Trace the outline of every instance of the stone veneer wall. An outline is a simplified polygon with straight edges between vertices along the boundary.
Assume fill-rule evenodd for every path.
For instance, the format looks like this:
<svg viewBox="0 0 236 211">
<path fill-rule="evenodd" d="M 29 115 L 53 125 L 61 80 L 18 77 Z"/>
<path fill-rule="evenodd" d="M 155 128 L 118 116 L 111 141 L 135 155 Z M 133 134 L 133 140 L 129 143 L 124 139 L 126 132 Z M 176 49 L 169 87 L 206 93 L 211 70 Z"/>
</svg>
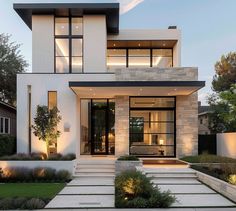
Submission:
<svg viewBox="0 0 236 211">
<path fill-rule="evenodd" d="M 156 68 L 152 67 L 154 68 L 131 68 L 117 69 L 113 72 L 115 72 L 116 80 L 119 81 L 133 81 L 137 80 L 148 81 L 192 81 L 197 80 L 198 76 L 198 69 L 193 67 L 182 67 L 176 68 L 178 67 L 172 68 Z"/>
<path fill-rule="evenodd" d="M 115 99 L 115 155 L 118 156 L 124 155 L 129 153 L 129 97 L 127 96 L 116 96 Z"/>
<path fill-rule="evenodd" d="M 176 156 L 179 158 L 190 155 L 197 155 L 198 153 L 198 110 L 197 93 L 195 93 L 188 96 L 177 96 L 176 101 Z"/>
<path fill-rule="evenodd" d="M 180 158 L 187 155 L 196 155 L 198 152 L 198 113 L 197 92 L 188 96 L 177 96 L 176 99 L 176 157 Z M 146 68 L 139 69 L 133 68 L 115 69 L 115 76 L 117 81 L 134 81 L 138 80 L 143 81 L 198 81 L 198 69 L 193 67 L 167 68 L 156 68 Z M 116 141 L 115 145 L 116 151 L 116 155 L 128 154 L 129 150 L 129 97 L 120 96 L 116 98 L 116 110 L 115 112 L 116 118 L 115 122 L 116 126 Z"/>
</svg>

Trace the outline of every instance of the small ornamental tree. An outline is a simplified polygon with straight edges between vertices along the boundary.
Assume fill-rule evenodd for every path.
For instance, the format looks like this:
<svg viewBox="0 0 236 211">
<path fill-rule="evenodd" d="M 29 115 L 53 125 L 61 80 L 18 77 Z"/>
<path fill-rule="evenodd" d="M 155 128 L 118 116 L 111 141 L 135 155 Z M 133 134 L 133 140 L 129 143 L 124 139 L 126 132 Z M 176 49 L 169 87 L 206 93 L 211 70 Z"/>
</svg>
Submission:
<svg viewBox="0 0 236 211">
<path fill-rule="evenodd" d="M 38 105 L 37 107 L 37 111 L 36 116 L 34 119 L 34 121 L 35 125 L 32 125 L 34 135 L 36 136 L 41 140 L 45 141 L 47 150 L 47 155 L 49 155 L 49 146 L 52 144 L 53 140 L 54 140 L 60 136 L 60 131 L 57 130 L 56 127 L 59 122 L 60 122 L 61 118 L 61 117 L 59 114 L 59 110 L 55 107 L 52 109 L 48 109 L 48 107 L 46 106 L 42 106 Z"/>
</svg>

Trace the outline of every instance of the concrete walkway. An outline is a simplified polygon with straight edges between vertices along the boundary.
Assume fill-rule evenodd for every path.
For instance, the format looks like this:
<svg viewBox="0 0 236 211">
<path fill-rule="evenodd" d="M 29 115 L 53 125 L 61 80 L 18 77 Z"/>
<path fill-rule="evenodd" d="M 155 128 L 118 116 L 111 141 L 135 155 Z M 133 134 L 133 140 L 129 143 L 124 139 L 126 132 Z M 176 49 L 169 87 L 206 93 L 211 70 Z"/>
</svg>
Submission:
<svg viewBox="0 0 236 211">
<path fill-rule="evenodd" d="M 114 185 L 115 169 L 114 164 L 115 160 L 109 159 L 96 158 L 91 160 L 87 159 L 80 159 L 77 166 L 73 180 L 62 190 L 58 194 L 46 207 L 46 209 L 63 210 L 71 209 L 76 210 L 114 210 L 120 210 L 124 211 L 133 210 L 141 210 L 141 209 L 114 209 Z M 167 167 L 145 166 L 141 169 L 147 176 L 152 178 L 153 183 L 159 187 L 162 191 L 170 190 L 172 194 L 176 196 L 177 200 L 168 211 L 181 211 L 179 210 L 188 211 L 212 211 L 225 210 L 229 211 L 236 210 L 235 204 L 205 185 L 198 181 L 194 170 L 186 167 L 182 168 L 173 167 Z M 165 210 L 167 209 L 142 209 L 143 210 Z"/>
<path fill-rule="evenodd" d="M 198 181 L 194 170 L 189 168 L 158 168 L 149 166 L 142 168 L 142 171 L 146 173 L 147 176 L 152 178 L 153 183 L 159 187 L 163 191 L 169 190 L 176 196 L 177 200 L 171 207 L 182 207 L 180 208 L 188 207 L 199 208 L 204 207 L 213 208 L 221 207 L 221 209 L 225 210 L 225 208 L 234 207 L 235 211 L 236 209 L 235 204 L 226 198 L 216 192 L 205 185 Z"/>
<path fill-rule="evenodd" d="M 52 201 L 50 201 L 46 208 L 56 209 L 60 209 L 81 208 L 114 208 L 114 176 L 115 178 L 114 160 L 112 159 L 107 160 L 100 158 L 96 159 L 80 159 L 78 162 L 74 177 L 74 179 L 69 183 L 67 185 Z"/>
</svg>

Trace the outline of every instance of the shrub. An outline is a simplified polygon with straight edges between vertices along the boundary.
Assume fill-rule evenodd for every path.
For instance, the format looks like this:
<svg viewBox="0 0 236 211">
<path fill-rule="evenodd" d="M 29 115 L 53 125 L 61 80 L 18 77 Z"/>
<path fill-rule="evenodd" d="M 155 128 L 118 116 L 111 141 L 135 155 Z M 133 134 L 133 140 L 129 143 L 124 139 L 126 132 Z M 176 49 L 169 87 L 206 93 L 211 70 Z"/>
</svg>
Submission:
<svg viewBox="0 0 236 211">
<path fill-rule="evenodd" d="M 236 174 L 232 174 L 228 176 L 228 182 L 233 185 L 236 185 Z"/>
<path fill-rule="evenodd" d="M 190 163 L 236 163 L 236 159 L 225 157 L 215 155 L 207 154 L 201 154 L 203 155 L 193 156 L 187 156 L 180 159 Z"/>
<path fill-rule="evenodd" d="M 63 156 L 62 155 L 62 160 L 73 160 L 77 157 L 76 156 L 74 153 L 70 153 L 68 154 L 67 154 Z"/>
<path fill-rule="evenodd" d="M 14 209 L 15 208 L 13 202 L 13 198 L 3 198 L 5 199 L 1 199 L 0 202 L 0 209 L 3 210 Z"/>
<path fill-rule="evenodd" d="M 31 210 L 36 209 L 40 209 L 44 208 L 46 204 L 42 199 L 37 198 L 34 198 L 30 199 L 27 201 L 26 202 L 23 206 L 24 209 L 29 209 Z"/>
<path fill-rule="evenodd" d="M 71 174 L 66 170 L 59 170 L 56 174 L 56 179 L 60 181 L 66 181 L 70 180 L 71 176 Z"/>
<path fill-rule="evenodd" d="M 146 207 L 147 208 L 168 207 L 177 200 L 173 197 L 170 192 L 162 192 L 157 188 L 153 187 L 153 183 L 151 182 L 151 178 L 147 177 L 138 171 L 126 171 L 123 172 L 115 178 L 115 206 L 118 208 L 142 208 Z"/>
<path fill-rule="evenodd" d="M 57 170 L 51 168 L 39 167 L 32 169 L 21 167 L 8 167 L 10 168 L 5 168 L 1 176 L 1 173 L 0 176 L 0 182 L 31 182 L 44 181 L 53 182 L 57 181 L 60 182 L 64 182 L 69 181 L 71 177 L 70 173 L 66 170 L 62 170 L 56 171 Z"/>
<path fill-rule="evenodd" d="M 57 154 L 51 154 L 48 156 L 48 160 L 61 160 L 62 159 L 62 155 L 59 153 L 55 153 Z"/>
<path fill-rule="evenodd" d="M 14 209 L 24 208 L 22 206 L 24 205 L 27 200 L 27 198 L 23 197 L 16 197 L 15 199 L 14 197 L 13 203 Z"/>
<path fill-rule="evenodd" d="M 11 180 L 10 181 L 14 180 L 13 181 L 17 180 L 22 181 L 32 180 L 32 174 L 30 170 L 30 169 L 24 167 L 18 168 L 20 167 L 8 167 L 6 168 L 5 168 L 3 172 L 3 177 L 1 178 L 6 180 L 7 181 Z"/>
<path fill-rule="evenodd" d="M 15 153 L 16 153 L 16 138 L 12 136 L 8 135 L 0 135 L 0 156 L 11 155 Z"/>
<path fill-rule="evenodd" d="M 121 156 L 116 160 L 127 161 L 139 161 L 139 158 L 135 156 L 131 155 L 124 155 L 126 156 Z"/>
<path fill-rule="evenodd" d="M 55 171 L 56 173 L 55 169 L 50 168 L 38 167 L 36 168 L 34 168 L 32 172 L 33 178 L 36 180 L 54 180 L 55 178 Z"/>
</svg>

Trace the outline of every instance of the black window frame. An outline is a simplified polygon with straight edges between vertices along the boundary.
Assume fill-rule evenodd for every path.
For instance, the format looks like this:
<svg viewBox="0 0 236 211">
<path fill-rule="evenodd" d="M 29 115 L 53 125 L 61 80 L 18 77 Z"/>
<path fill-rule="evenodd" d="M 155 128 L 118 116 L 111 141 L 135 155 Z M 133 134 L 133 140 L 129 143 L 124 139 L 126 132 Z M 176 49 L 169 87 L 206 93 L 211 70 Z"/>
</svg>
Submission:
<svg viewBox="0 0 236 211">
<path fill-rule="evenodd" d="M 72 19 L 75 18 L 82 18 L 82 26 L 83 24 L 83 17 L 81 16 L 54 16 L 54 73 L 58 73 L 56 70 L 56 58 L 61 56 L 56 56 L 56 39 L 68 39 L 69 41 L 69 72 L 66 74 L 71 73 L 73 73 L 72 68 L 72 57 L 82 57 L 82 68 L 80 73 L 84 73 L 84 57 L 83 53 L 84 49 L 83 40 L 83 33 L 82 31 L 82 35 L 72 35 Z M 68 18 L 69 22 L 69 34 L 67 35 L 57 35 L 55 34 L 56 22 L 56 18 Z M 82 56 L 72 56 L 72 40 L 75 39 L 82 39 Z M 64 72 L 61 74 L 65 74 Z"/>
<path fill-rule="evenodd" d="M 10 134 L 11 132 L 11 118 L 9 117 L 0 116 L 0 134 Z M 8 120 L 7 129 L 8 129 L 6 132 L 6 120 Z"/>
<path fill-rule="evenodd" d="M 168 158 L 175 158 L 176 156 L 176 96 L 129 96 L 129 153 L 131 155 L 130 151 L 131 143 L 131 136 L 130 123 L 131 111 L 139 110 L 143 110 L 164 111 L 170 111 L 170 110 L 174 112 L 174 120 L 172 121 L 164 121 L 166 122 L 170 122 L 174 123 L 174 129 L 173 133 L 161 133 L 164 134 L 173 134 L 174 138 L 174 142 L 173 145 L 161 145 L 164 146 L 173 146 L 174 148 L 174 155 L 172 156 L 162 156 L 154 155 L 156 156 L 150 155 L 136 155 L 134 156 L 141 157 L 151 157 Z M 131 104 L 131 99 L 133 98 L 173 98 L 174 100 L 174 106 L 172 107 L 137 107 L 133 108 L 130 106 Z M 157 134 L 156 132 L 155 134 Z M 159 134 L 161 134 L 160 132 Z"/>
<path fill-rule="evenodd" d="M 141 46 L 137 47 L 108 47 L 107 50 L 114 50 L 112 49 L 121 50 L 126 50 L 126 68 L 129 68 L 129 50 L 139 50 L 137 49 L 144 50 L 142 49 L 146 50 L 150 50 L 150 66 L 148 67 L 153 67 L 153 50 L 170 50 L 172 51 L 171 62 L 171 67 L 173 67 L 173 61 L 174 63 L 173 54 L 173 48 L 159 48 L 153 47 L 149 48 L 145 47 L 140 47 Z M 109 57 L 107 54 L 107 58 Z M 140 68 L 144 68 L 146 67 L 142 67 Z M 140 57 L 142 57 L 141 55 Z M 144 57 L 146 57 L 145 55 Z M 169 55 L 168 57 L 170 57 Z"/>
</svg>

